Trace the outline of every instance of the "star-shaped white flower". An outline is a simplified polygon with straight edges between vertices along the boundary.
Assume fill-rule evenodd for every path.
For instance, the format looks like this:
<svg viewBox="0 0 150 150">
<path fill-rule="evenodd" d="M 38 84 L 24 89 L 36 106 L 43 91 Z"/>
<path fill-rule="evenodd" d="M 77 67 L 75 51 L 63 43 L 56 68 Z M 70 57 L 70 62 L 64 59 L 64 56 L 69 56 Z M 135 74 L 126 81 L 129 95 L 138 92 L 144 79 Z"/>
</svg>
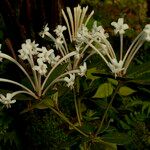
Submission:
<svg viewBox="0 0 150 150">
<path fill-rule="evenodd" d="M 81 73 L 78 73 L 81 77 L 84 76 L 87 70 L 87 65 L 85 61 L 82 66 L 79 66 L 80 72 Z"/>
<path fill-rule="evenodd" d="M 40 57 L 39 59 L 38 57 L 37 61 L 38 65 L 33 67 L 33 71 L 34 70 L 38 71 L 39 74 L 44 75 L 47 73 L 47 66 Z"/>
<path fill-rule="evenodd" d="M 70 78 L 69 77 L 65 77 L 64 80 L 66 83 L 67 81 L 67 86 L 71 88 L 72 89 L 74 87 L 73 84 L 74 86 L 75 74 L 69 74 Z"/>
<path fill-rule="evenodd" d="M 100 42 L 101 40 L 101 38 L 104 37 L 104 38 L 108 38 L 109 37 L 108 33 L 105 33 L 105 31 L 103 27 L 101 26 L 97 26 L 97 22 L 96 20 L 93 24 L 92 32 L 91 33 L 93 38 L 95 38 L 99 40 Z M 102 36 L 102 37 L 101 37 L 101 36 Z"/>
<path fill-rule="evenodd" d="M 82 46 L 82 42 L 83 42 L 88 39 L 86 38 L 89 36 L 89 32 L 87 27 L 84 25 L 82 25 L 79 29 L 76 36 L 76 39 L 75 39 L 78 44 L 79 42 Z"/>
<path fill-rule="evenodd" d="M 115 58 L 111 60 L 111 63 L 108 63 L 108 66 L 111 70 L 113 74 L 114 72 L 116 78 L 117 74 L 119 74 L 123 69 L 124 71 L 123 65 L 123 61 L 121 60 L 118 62 Z"/>
<path fill-rule="evenodd" d="M 46 47 L 41 47 L 43 48 L 39 49 L 39 52 L 42 52 L 38 54 L 38 57 L 42 59 L 43 62 L 49 62 L 50 60 L 50 55 L 55 51 L 53 49 L 47 50 Z"/>
<path fill-rule="evenodd" d="M 4 95 L 0 94 L 0 102 L 5 105 L 6 105 L 7 108 L 10 108 L 12 106 L 10 105 L 16 102 L 16 100 L 12 100 L 13 94 L 9 93 L 8 94 L 7 92 L 6 97 Z"/>
<path fill-rule="evenodd" d="M 58 37 L 62 37 L 64 31 L 67 29 L 66 26 L 58 25 L 56 29 L 54 31 Z"/>
<path fill-rule="evenodd" d="M 63 43 L 63 41 L 61 37 L 58 37 L 57 39 L 56 37 L 55 44 L 57 50 Z"/>
<path fill-rule="evenodd" d="M 144 26 L 146 27 L 143 29 L 143 30 L 145 34 L 145 40 L 149 42 L 150 42 L 150 24 L 148 24 Z"/>
<path fill-rule="evenodd" d="M 119 34 L 124 34 L 126 29 L 127 29 L 130 27 L 126 24 L 124 24 L 124 18 L 120 18 L 119 17 L 118 22 L 112 22 L 111 25 L 115 27 L 114 32 L 116 35 L 119 31 Z"/>
<path fill-rule="evenodd" d="M 42 31 L 38 34 L 43 38 L 46 36 L 44 35 L 49 36 L 50 35 L 49 30 L 48 24 L 46 24 L 43 28 L 43 31 Z"/>
<path fill-rule="evenodd" d="M 27 39 L 26 42 L 21 45 L 22 49 L 18 50 L 19 54 L 20 53 L 19 57 L 24 60 L 29 58 L 29 54 L 34 55 L 38 53 L 37 50 L 38 52 L 38 45 L 40 44 L 36 44 L 35 41 L 31 42 L 31 39 Z"/>
<path fill-rule="evenodd" d="M 54 66 L 60 59 L 60 56 L 59 55 L 55 56 L 54 52 L 50 54 L 49 61 L 48 63 L 52 65 L 50 66 Z"/>
</svg>

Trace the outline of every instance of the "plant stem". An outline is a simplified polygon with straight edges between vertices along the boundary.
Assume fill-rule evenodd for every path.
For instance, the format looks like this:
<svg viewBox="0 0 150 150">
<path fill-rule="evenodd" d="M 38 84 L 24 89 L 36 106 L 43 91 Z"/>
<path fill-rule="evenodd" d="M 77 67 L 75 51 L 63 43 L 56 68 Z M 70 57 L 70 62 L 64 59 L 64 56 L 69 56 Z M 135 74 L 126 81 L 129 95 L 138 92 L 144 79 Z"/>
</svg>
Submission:
<svg viewBox="0 0 150 150">
<path fill-rule="evenodd" d="M 120 34 L 120 60 L 122 60 L 123 54 L 123 34 Z"/>
<path fill-rule="evenodd" d="M 59 111 L 58 111 L 52 107 L 49 106 L 50 109 L 55 113 L 62 119 L 66 122 L 77 131 L 81 134 L 86 137 L 89 137 L 89 135 L 85 133 L 78 128 L 67 119 L 69 118 L 66 118 L 64 114 Z"/>
<path fill-rule="evenodd" d="M 81 121 L 80 114 L 77 101 L 76 96 L 76 92 L 74 88 L 73 90 L 74 96 L 74 100 L 76 112 L 78 120 L 80 127 L 82 125 Z"/>
<path fill-rule="evenodd" d="M 118 91 L 122 84 L 122 81 L 118 81 L 118 84 L 115 90 L 109 103 L 107 107 L 107 109 L 106 109 L 104 114 L 100 125 L 98 129 L 97 130 L 95 135 L 97 136 L 97 135 L 100 131 L 102 127 L 104 122 L 109 109 L 110 108 L 115 97 Z"/>
</svg>

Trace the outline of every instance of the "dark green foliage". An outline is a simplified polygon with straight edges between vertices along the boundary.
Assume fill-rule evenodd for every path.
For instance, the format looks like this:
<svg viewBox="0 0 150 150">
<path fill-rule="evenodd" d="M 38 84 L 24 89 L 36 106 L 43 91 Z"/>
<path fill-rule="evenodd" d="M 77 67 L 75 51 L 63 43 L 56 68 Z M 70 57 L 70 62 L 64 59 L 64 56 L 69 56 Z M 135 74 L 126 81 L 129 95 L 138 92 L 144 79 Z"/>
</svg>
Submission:
<svg viewBox="0 0 150 150">
<path fill-rule="evenodd" d="M 22 138 L 25 148 L 25 150 L 27 149 L 30 150 L 53 150 L 62 149 L 65 147 L 69 146 L 68 142 L 71 142 L 71 137 L 69 137 L 67 132 L 65 123 L 55 115 L 55 114 L 48 110 L 43 111 L 43 112 L 36 110 L 37 111 L 29 112 L 27 113 L 22 116 L 21 117 L 22 122 L 21 125 L 21 131 Z"/>
<path fill-rule="evenodd" d="M 11 150 L 20 150 L 21 142 L 18 136 L 18 134 L 15 127 L 14 128 L 15 122 L 14 124 L 14 119 L 10 114 L 9 116 L 9 112 L 7 115 L 7 112 L 0 112 L 0 148 L 1 150 L 6 149 Z M 10 148 L 11 146 L 11 149 Z"/>
</svg>

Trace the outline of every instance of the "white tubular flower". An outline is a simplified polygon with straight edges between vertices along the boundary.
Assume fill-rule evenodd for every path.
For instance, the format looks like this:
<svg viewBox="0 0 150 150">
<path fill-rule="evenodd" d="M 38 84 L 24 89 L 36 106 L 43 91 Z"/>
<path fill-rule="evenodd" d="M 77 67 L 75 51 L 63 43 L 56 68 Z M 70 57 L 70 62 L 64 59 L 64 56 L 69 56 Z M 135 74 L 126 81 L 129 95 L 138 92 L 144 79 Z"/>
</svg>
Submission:
<svg viewBox="0 0 150 150">
<path fill-rule="evenodd" d="M 80 46 L 76 45 L 75 47 L 76 51 L 75 50 L 76 54 L 74 57 L 77 59 L 81 58 L 80 57 Z"/>
<path fill-rule="evenodd" d="M 55 45 L 57 50 L 63 43 L 63 41 L 61 37 L 57 37 L 59 38 L 56 38 Z"/>
<path fill-rule="evenodd" d="M 84 25 L 83 24 L 79 30 L 78 29 L 77 35 L 75 39 L 77 43 L 81 43 L 84 42 L 87 38 L 89 35 L 88 28 Z M 83 44 L 81 44 L 81 45 L 82 45 Z"/>
<path fill-rule="evenodd" d="M 75 74 L 69 74 L 70 78 L 69 77 L 65 77 L 64 80 L 66 83 L 67 81 L 67 86 L 71 88 L 72 89 L 74 87 L 73 84 L 74 86 Z"/>
<path fill-rule="evenodd" d="M 119 34 L 124 34 L 126 29 L 127 29 L 130 27 L 126 24 L 124 24 L 124 18 L 120 18 L 119 17 L 118 22 L 112 22 L 111 25 L 115 27 L 114 32 L 116 35 L 119 31 Z"/>
<path fill-rule="evenodd" d="M 41 59 L 42 59 L 43 62 L 49 62 L 50 60 L 50 55 L 55 51 L 53 49 L 47 50 L 46 47 L 42 47 L 42 48 L 38 50 L 42 53 L 37 54 L 39 55 L 37 56 Z"/>
<path fill-rule="evenodd" d="M 105 33 L 105 31 L 103 27 L 101 26 L 97 26 L 97 22 L 96 20 L 93 24 L 92 31 L 91 33 L 93 38 L 95 38 L 99 40 L 101 40 L 102 37 L 107 38 L 109 37 L 108 33 Z"/>
<path fill-rule="evenodd" d="M 62 37 L 63 36 L 63 32 L 67 29 L 66 26 L 58 25 L 56 29 L 54 31 L 58 37 Z"/>
<path fill-rule="evenodd" d="M 27 50 L 25 44 L 22 44 L 22 49 L 18 50 L 19 54 L 20 53 L 19 57 L 23 60 L 25 60 L 29 58 L 29 53 L 30 53 L 28 48 Z"/>
<path fill-rule="evenodd" d="M 108 53 L 108 49 L 106 45 L 101 43 L 100 45 L 100 49 L 99 49 L 102 54 L 105 55 Z"/>
<path fill-rule="evenodd" d="M 29 54 L 34 55 L 38 53 L 37 50 L 39 49 L 37 48 L 39 44 L 35 44 L 35 41 L 31 42 L 31 41 L 32 40 L 28 39 L 27 38 L 26 43 L 24 43 L 20 46 L 23 48 L 17 51 L 20 53 L 19 57 L 24 60 L 29 58 Z"/>
<path fill-rule="evenodd" d="M 145 28 L 143 29 L 145 36 L 145 40 L 149 42 L 150 42 L 150 24 L 145 25 Z"/>
<path fill-rule="evenodd" d="M 38 66 L 35 66 L 31 69 L 38 71 L 39 74 L 44 75 L 47 73 L 47 65 L 42 62 L 44 61 L 40 58 L 38 59 L 37 60 Z"/>
<path fill-rule="evenodd" d="M 7 92 L 6 97 L 4 95 L 0 94 L 0 102 L 5 105 L 6 105 L 7 108 L 10 108 L 12 106 L 10 105 L 16 102 L 16 100 L 12 100 L 13 94 L 9 93 L 8 94 Z"/>
<path fill-rule="evenodd" d="M 43 38 L 46 36 L 44 35 L 49 36 L 50 35 L 49 30 L 48 24 L 46 24 L 43 28 L 43 31 L 42 31 L 38 34 Z"/>
<path fill-rule="evenodd" d="M 124 70 L 123 66 L 123 62 L 121 59 L 119 62 L 115 59 L 112 59 L 110 64 L 109 62 L 108 65 L 108 66 L 111 70 L 113 74 L 114 73 L 116 78 L 117 75 L 118 77 L 119 72 L 120 74 L 122 70 Z"/>
<path fill-rule="evenodd" d="M 81 77 L 84 76 L 87 70 L 87 65 L 85 61 L 83 64 L 83 66 L 79 66 L 80 72 L 81 73 L 78 73 Z"/>
<path fill-rule="evenodd" d="M 50 55 L 48 63 L 51 64 L 52 68 L 60 59 L 60 56 L 58 54 L 56 57 L 53 51 Z"/>
</svg>

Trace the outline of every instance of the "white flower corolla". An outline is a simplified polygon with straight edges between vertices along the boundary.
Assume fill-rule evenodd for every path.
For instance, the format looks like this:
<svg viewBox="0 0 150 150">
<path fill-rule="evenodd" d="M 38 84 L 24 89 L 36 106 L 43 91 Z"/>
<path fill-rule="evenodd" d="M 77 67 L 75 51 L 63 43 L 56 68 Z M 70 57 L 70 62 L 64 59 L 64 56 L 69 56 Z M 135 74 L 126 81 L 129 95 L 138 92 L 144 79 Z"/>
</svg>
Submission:
<svg viewBox="0 0 150 150">
<path fill-rule="evenodd" d="M 108 33 L 105 33 L 105 31 L 103 27 L 101 26 L 97 26 L 97 22 L 96 20 L 93 24 L 92 31 L 91 33 L 92 37 L 98 39 L 100 41 L 102 37 L 104 38 L 108 38 L 109 37 Z"/>
<path fill-rule="evenodd" d="M 29 58 L 29 54 L 30 52 L 28 48 L 27 50 L 25 44 L 22 44 L 22 49 L 18 50 L 19 54 L 20 53 L 19 57 L 23 60 L 25 60 Z"/>
<path fill-rule="evenodd" d="M 48 63 L 52 65 L 50 66 L 54 66 L 60 59 L 60 56 L 59 55 L 55 56 L 54 51 L 50 54 L 50 55 Z"/>
<path fill-rule="evenodd" d="M 78 73 L 81 77 L 84 76 L 87 70 L 87 65 L 85 61 L 82 66 L 79 66 L 80 72 Z"/>
<path fill-rule="evenodd" d="M 50 60 L 49 61 L 50 57 L 50 55 L 55 51 L 53 49 L 47 50 L 46 47 L 41 47 L 43 48 L 39 49 L 39 52 L 42 52 L 38 54 L 38 57 L 42 59 L 43 62 L 49 62 Z"/>
<path fill-rule="evenodd" d="M 119 32 L 120 35 L 124 34 L 126 29 L 127 29 L 130 27 L 126 24 L 124 24 L 124 18 L 120 18 L 119 17 L 118 22 L 112 22 L 111 25 L 115 27 L 114 32 L 116 34 Z"/>
<path fill-rule="evenodd" d="M 54 31 L 58 37 L 62 37 L 63 36 L 63 32 L 67 29 L 66 26 L 58 25 L 56 29 Z"/>
<path fill-rule="evenodd" d="M 111 60 L 111 63 L 108 63 L 108 66 L 111 70 L 113 74 L 114 72 L 116 78 L 117 74 L 119 74 L 123 69 L 124 71 L 123 65 L 123 61 L 121 60 L 118 62 L 115 58 Z"/>
<path fill-rule="evenodd" d="M 61 37 L 58 37 L 57 39 L 56 37 L 55 44 L 57 50 L 63 43 L 63 41 Z"/>
<path fill-rule="evenodd" d="M 43 62 L 44 61 L 40 58 L 37 59 L 38 66 L 35 66 L 31 69 L 38 71 L 39 74 L 44 75 L 47 73 L 47 65 Z"/>
<path fill-rule="evenodd" d="M 50 35 L 49 30 L 48 24 L 46 24 L 43 28 L 43 31 L 42 31 L 38 34 L 43 38 L 46 36 L 44 35 L 49 36 Z"/>
<path fill-rule="evenodd" d="M 12 106 L 10 105 L 16 102 L 16 100 L 12 100 L 13 94 L 9 93 L 8 94 L 7 92 L 6 97 L 4 95 L 0 94 L 0 102 L 5 105 L 6 105 L 7 108 L 10 108 Z"/>
<path fill-rule="evenodd" d="M 69 74 L 70 78 L 69 77 L 65 77 L 64 80 L 66 83 L 67 81 L 67 86 L 71 88 L 71 90 L 74 86 L 75 74 Z"/>
<path fill-rule="evenodd" d="M 38 45 L 40 44 L 36 44 L 34 40 L 32 43 L 30 39 L 27 39 L 26 42 L 21 45 L 22 49 L 18 50 L 19 54 L 20 53 L 19 57 L 24 60 L 27 59 L 28 59 L 30 54 L 33 55 L 37 54 L 38 52 L 37 53 L 38 49 Z"/>
<path fill-rule="evenodd" d="M 143 30 L 145 35 L 143 36 L 145 36 L 145 40 L 149 42 L 150 42 L 150 24 L 145 25 L 145 28 Z"/>
<path fill-rule="evenodd" d="M 80 43 L 85 42 L 83 41 L 87 40 L 88 36 L 89 36 L 89 32 L 87 27 L 84 25 L 82 25 L 81 28 L 80 27 L 77 33 L 77 35 L 75 39 L 77 43 Z M 83 44 L 81 44 L 81 45 L 82 45 Z"/>
<path fill-rule="evenodd" d="M 108 53 L 108 49 L 106 45 L 102 43 L 101 42 L 100 47 L 99 49 L 102 54 L 105 55 Z"/>
<path fill-rule="evenodd" d="M 75 48 L 76 49 L 75 52 L 77 54 L 73 56 L 77 59 L 81 58 L 80 57 L 80 49 L 81 49 L 79 45 L 76 45 Z"/>
</svg>

